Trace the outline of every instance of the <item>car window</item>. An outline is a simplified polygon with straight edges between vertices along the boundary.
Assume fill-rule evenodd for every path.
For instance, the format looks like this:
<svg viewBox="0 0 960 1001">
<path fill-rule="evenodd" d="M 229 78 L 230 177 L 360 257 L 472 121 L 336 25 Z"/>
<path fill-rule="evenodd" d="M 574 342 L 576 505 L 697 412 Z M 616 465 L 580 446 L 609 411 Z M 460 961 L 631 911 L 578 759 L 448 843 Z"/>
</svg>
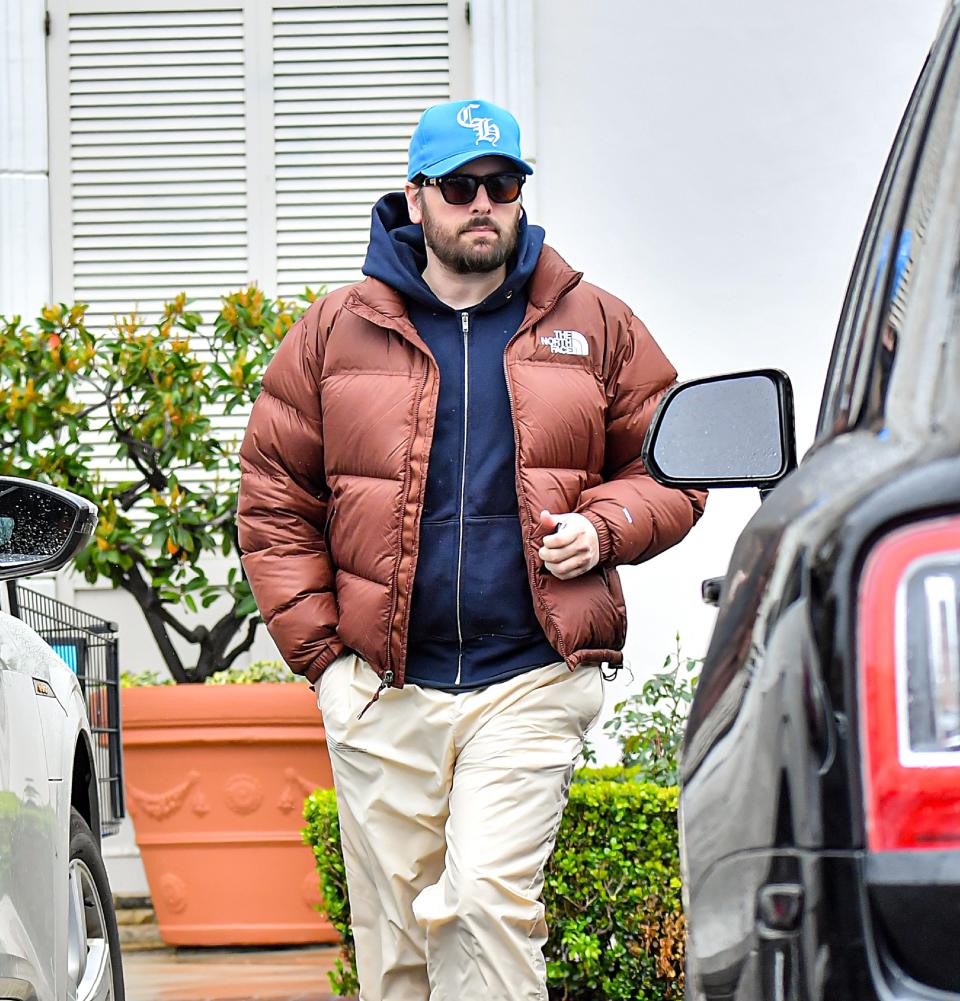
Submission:
<svg viewBox="0 0 960 1001">
<path fill-rule="evenodd" d="M 901 242 L 905 208 L 933 105 L 948 56 L 953 46 L 954 28 L 930 55 L 915 87 L 886 165 L 859 249 L 857 260 L 849 285 L 825 385 L 817 432 L 817 442 L 850 429 L 858 420 L 875 361 L 881 320 L 887 318 L 890 291 L 904 291 L 912 249 Z"/>
<path fill-rule="evenodd" d="M 945 376 L 956 356 L 956 327 L 960 312 L 960 140 L 960 60 L 954 58 L 945 72 L 925 133 L 906 207 L 897 235 L 889 241 L 886 288 L 877 297 L 881 317 L 870 356 L 865 359 L 860 377 L 860 425 L 883 432 L 890 424 L 888 411 L 897 397 L 904 417 L 914 416 L 921 425 L 929 426 L 933 416 L 941 413 L 943 401 L 936 398 L 952 384 Z"/>
</svg>

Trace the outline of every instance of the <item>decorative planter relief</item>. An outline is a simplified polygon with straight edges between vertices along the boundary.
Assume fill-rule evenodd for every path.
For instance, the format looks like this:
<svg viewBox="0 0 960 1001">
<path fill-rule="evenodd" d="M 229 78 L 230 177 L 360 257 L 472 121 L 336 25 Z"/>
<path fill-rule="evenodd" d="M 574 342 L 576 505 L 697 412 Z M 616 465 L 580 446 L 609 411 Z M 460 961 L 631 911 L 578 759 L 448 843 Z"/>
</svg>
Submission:
<svg viewBox="0 0 960 1001">
<path fill-rule="evenodd" d="M 126 787 L 130 808 L 131 817 L 135 817 L 138 808 L 142 808 L 149 816 L 158 821 L 164 820 L 176 813 L 183 804 L 190 789 L 200 779 L 200 773 L 196 771 L 190 771 L 187 780 L 172 788 L 158 793 L 149 793 L 128 783 Z"/>
<path fill-rule="evenodd" d="M 164 904 L 174 913 L 178 914 L 183 912 L 186 908 L 188 903 L 187 886 L 183 879 L 172 873 L 166 873 L 161 876 L 159 881 L 160 895 Z"/>
<path fill-rule="evenodd" d="M 171 945 L 257 945 L 337 941 L 337 934 L 315 909 L 321 898 L 312 852 L 301 840 L 303 798 L 317 787 L 333 785 L 324 731 L 312 691 L 305 684 L 262 684 L 161 686 L 122 690 L 123 748 L 128 801 L 162 936 Z"/>
<path fill-rule="evenodd" d="M 226 801 L 231 810 L 242 815 L 251 814 L 257 810 L 263 799 L 263 792 L 261 784 L 254 776 L 241 774 L 234 776 L 228 780 L 225 791 Z"/>
<path fill-rule="evenodd" d="M 305 798 L 321 784 L 311 782 L 300 775 L 292 768 L 285 768 L 284 773 L 286 780 L 282 794 L 278 803 L 278 808 L 283 812 L 288 813 L 294 810 L 300 811 Z"/>
</svg>

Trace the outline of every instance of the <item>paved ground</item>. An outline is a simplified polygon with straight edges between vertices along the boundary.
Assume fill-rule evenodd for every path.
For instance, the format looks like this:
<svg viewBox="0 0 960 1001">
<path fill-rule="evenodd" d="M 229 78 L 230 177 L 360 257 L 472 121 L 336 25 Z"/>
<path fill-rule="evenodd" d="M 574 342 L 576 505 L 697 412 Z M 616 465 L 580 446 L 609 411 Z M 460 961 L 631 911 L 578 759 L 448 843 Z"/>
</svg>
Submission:
<svg viewBox="0 0 960 1001">
<path fill-rule="evenodd" d="M 167 949 L 123 954 L 127 1001 L 329 1001 L 337 997 L 330 989 L 327 972 L 333 968 L 337 953 L 336 946 L 278 949 Z"/>
</svg>

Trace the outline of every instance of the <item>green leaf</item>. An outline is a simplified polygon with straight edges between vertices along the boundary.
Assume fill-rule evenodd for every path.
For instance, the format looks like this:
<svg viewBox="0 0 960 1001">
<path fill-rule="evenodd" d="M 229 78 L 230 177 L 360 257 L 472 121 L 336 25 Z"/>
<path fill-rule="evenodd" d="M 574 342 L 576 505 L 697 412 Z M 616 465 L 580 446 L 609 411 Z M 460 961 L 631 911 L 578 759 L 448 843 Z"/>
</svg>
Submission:
<svg viewBox="0 0 960 1001">
<path fill-rule="evenodd" d="M 256 602 L 252 595 L 247 596 L 238 601 L 234 610 L 234 615 L 238 618 L 244 618 L 256 612 L 257 608 Z"/>
</svg>

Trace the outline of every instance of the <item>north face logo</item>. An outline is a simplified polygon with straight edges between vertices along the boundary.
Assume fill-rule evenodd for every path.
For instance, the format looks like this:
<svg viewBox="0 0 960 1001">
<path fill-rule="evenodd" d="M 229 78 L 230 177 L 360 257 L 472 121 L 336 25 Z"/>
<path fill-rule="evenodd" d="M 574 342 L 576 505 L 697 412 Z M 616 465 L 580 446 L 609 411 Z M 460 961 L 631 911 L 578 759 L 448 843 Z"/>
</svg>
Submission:
<svg viewBox="0 0 960 1001">
<path fill-rule="evenodd" d="M 589 346 L 586 338 L 581 332 L 574 330 L 554 330 L 553 336 L 541 336 L 540 341 L 549 347 L 552 353 L 582 356 L 589 356 Z"/>
</svg>

